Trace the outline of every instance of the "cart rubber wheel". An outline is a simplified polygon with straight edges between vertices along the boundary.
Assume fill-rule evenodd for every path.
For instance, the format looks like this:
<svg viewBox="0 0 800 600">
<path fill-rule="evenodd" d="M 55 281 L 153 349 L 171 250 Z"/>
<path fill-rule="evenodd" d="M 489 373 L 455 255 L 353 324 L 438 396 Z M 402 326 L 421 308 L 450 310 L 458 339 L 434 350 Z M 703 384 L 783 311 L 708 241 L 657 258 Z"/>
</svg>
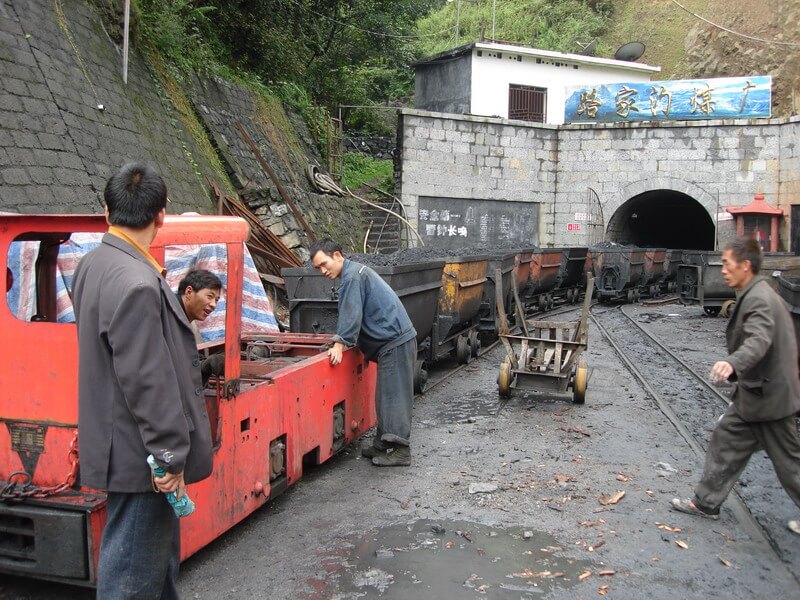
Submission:
<svg viewBox="0 0 800 600">
<path fill-rule="evenodd" d="M 566 292 L 566 300 L 568 304 L 572 304 L 573 300 L 573 290 L 569 288 Z"/>
<path fill-rule="evenodd" d="M 631 288 L 630 290 L 628 290 L 626 298 L 628 303 L 634 303 L 635 296 L 634 292 Z"/>
<path fill-rule="evenodd" d="M 471 358 L 471 350 L 468 339 L 466 335 L 461 335 L 457 338 L 456 345 L 456 357 L 459 364 L 468 364 Z"/>
<path fill-rule="evenodd" d="M 735 300 L 728 300 L 724 302 L 719 312 L 720 315 L 724 318 L 729 318 L 731 315 L 735 306 L 736 302 Z"/>
<path fill-rule="evenodd" d="M 721 307 L 715 306 L 704 306 L 703 309 L 705 314 L 710 317 L 717 317 L 721 311 Z"/>
<path fill-rule="evenodd" d="M 477 331 L 474 331 L 469 334 L 468 340 L 471 352 L 471 356 L 474 358 L 478 357 L 481 346 L 481 341 Z"/>
<path fill-rule="evenodd" d="M 543 295 L 539 297 L 538 304 L 539 310 L 543 312 L 547 310 L 547 299 L 545 295 Z"/>
<path fill-rule="evenodd" d="M 586 392 L 588 380 L 588 369 L 584 360 L 580 359 L 574 376 L 573 389 L 573 402 L 576 404 L 584 404 L 585 402 Z"/>
<path fill-rule="evenodd" d="M 500 397 L 505 398 L 509 398 L 511 395 L 511 383 L 512 385 L 514 375 L 510 361 L 506 358 L 501 365 L 498 377 L 498 392 Z"/>
<path fill-rule="evenodd" d="M 635 302 L 639 303 L 638 302 L 641 300 L 641 293 L 642 293 L 640 289 L 637 289 L 635 292 Z"/>
<path fill-rule="evenodd" d="M 548 296 L 548 310 L 552 310 L 554 307 L 555 300 L 554 296 L 551 294 L 549 295 Z"/>
<path fill-rule="evenodd" d="M 420 360 L 415 361 L 414 378 L 414 392 L 417 394 L 424 394 L 428 379 L 428 373 L 424 366 L 424 361 Z"/>
</svg>

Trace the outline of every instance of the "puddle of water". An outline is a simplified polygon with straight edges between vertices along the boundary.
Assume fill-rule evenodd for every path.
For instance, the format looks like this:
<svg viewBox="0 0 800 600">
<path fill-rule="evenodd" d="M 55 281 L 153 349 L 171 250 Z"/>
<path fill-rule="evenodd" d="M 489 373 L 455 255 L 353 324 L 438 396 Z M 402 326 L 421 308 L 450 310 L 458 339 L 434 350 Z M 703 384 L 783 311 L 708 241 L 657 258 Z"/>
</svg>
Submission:
<svg viewBox="0 0 800 600">
<path fill-rule="evenodd" d="M 483 390 L 475 390 L 463 395 L 451 395 L 441 400 L 436 409 L 434 419 L 439 422 L 455 422 L 472 417 L 481 416 L 496 416 L 502 407 L 496 386 L 492 386 Z"/>
<path fill-rule="evenodd" d="M 555 588 L 563 589 L 579 583 L 578 576 L 593 565 L 590 561 L 563 557 L 565 547 L 549 534 L 518 528 L 498 528 L 462 521 L 441 521 L 422 520 L 409 524 L 398 524 L 374 530 L 363 536 L 351 536 L 341 541 L 335 549 L 322 553 L 322 564 L 327 572 L 324 579 L 311 579 L 308 583 L 313 592 L 304 597 L 308 600 L 332 599 L 336 600 L 367 599 L 449 598 L 484 597 L 502 599 L 536 598 Z"/>
</svg>

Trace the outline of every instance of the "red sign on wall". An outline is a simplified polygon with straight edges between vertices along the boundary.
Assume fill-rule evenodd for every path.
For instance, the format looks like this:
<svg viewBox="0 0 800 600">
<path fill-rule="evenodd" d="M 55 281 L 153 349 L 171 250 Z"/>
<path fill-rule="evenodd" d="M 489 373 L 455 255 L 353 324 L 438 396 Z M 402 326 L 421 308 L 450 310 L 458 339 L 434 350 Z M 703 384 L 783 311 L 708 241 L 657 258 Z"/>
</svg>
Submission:
<svg viewBox="0 0 800 600">
<path fill-rule="evenodd" d="M 571 223 L 567 224 L 567 230 L 570 231 L 578 231 L 581 229 L 581 225 L 578 223 Z"/>
</svg>

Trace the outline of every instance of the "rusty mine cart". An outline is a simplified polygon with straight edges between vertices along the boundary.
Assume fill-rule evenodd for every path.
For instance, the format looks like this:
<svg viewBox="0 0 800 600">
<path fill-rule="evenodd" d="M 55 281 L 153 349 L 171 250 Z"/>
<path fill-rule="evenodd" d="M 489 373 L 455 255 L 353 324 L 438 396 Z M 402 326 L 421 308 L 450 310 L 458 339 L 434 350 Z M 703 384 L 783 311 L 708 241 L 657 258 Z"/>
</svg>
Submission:
<svg viewBox="0 0 800 600">
<path fill-rule="evenodd" d="M 589 373 L 585 361 L 580 357 L 588 344 L 588 319 L 594 282 L 592 277 L 588 274 L 583 307 L 580 320 L 571 322 L 562 322 L 518 319 L 522 329 L 521 334 L 511 334 L 504 318 L 501 318 L 500 337 L 507 351 L 498 376 L 498 390 L 501 397 L 510 397 L 512 388 L 532 391 L 547 397 L 571 397 L 575 404 L 584 404 Z"/>
</svg>

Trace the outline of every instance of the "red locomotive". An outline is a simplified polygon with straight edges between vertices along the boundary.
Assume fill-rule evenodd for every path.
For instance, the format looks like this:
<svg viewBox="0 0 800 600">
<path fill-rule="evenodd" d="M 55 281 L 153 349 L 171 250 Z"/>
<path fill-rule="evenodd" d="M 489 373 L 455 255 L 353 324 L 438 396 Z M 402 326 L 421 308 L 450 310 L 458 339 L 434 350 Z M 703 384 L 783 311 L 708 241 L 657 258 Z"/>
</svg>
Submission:
<svg viewBox="0 0 800 600">
<path fill-rule="evenodd" d="M 165 245 L 224 244 L 227 250 L 227 278 L 224 340 L 200 346 L 224 346 L 226 375 L 205 392 L 215 447 L 213 475 L 187 489 L 198 509 L 182 521 L 182 558 L 188 557 L 301 478 L 304 465 L 322 463 L 375 424 L 374 400 L 375 372 L 357 349 L 346 350 L 342 364 L 331 368 L 325 350 L 329 335 L 279 333 L 253 336 L 242 333 L 243 244 L 249 233 L 247 223 L 236 217 L 169 217 L 150 250 L 156 259 L 163 262 Z M 5 302 L 0 309 L 0 331 L 4 332 L 0 353 L 0 525 L 0 572 L 84 585 L 94 585 L 100 538 L 105 519 L 105 494 L 81 487 L 77 430 L 77 338 L 75 324 L 57 322 L 57 261 L 60 247 L 75 233 L 104 232 L 107 226 L 102 216 L 4 215 L 0 217 L 0 269 L 9 273 L 8 257 L 12 242 L 34 241 L 36 250 L 30 257 L 35 314 L 22 321 Z M 22 284 L 7 277 L 7 287 Z"/>
</svg>

